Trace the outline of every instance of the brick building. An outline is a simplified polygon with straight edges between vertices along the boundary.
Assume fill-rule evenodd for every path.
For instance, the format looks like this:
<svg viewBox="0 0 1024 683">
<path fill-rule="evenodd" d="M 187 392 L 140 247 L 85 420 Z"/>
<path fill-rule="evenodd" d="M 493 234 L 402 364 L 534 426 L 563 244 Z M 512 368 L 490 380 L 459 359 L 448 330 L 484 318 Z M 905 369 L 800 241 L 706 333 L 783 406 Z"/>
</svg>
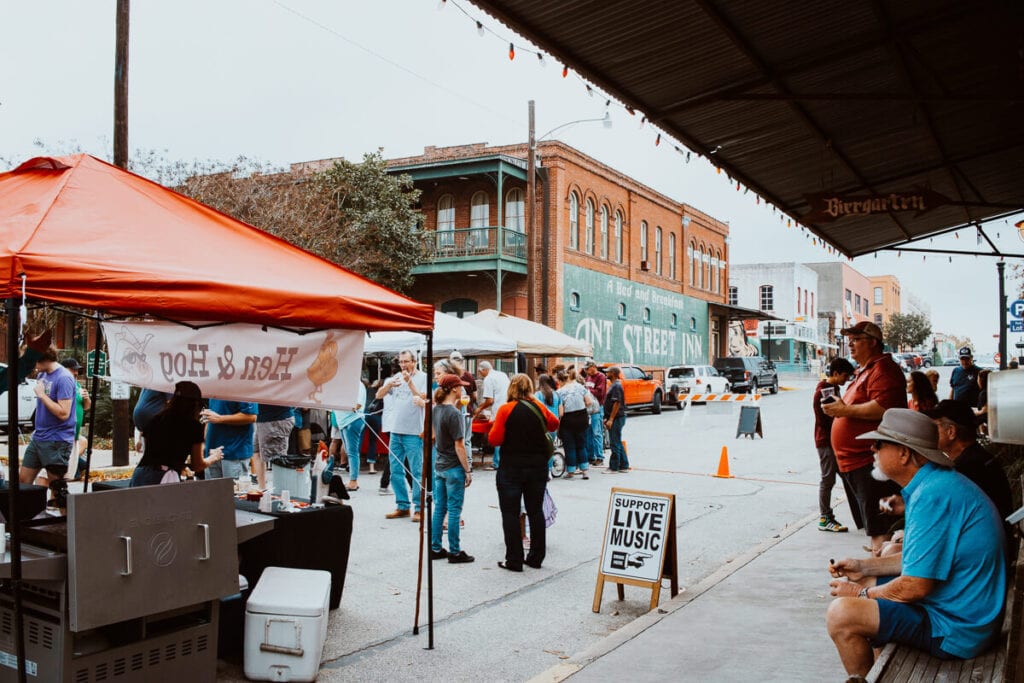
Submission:
<svg viewBox="0 0 1024 683">
<path fill-rule="evenodd" d="M 420 207 L 429 261 L 415 269 L 414 297 L 434 304 L 439 310 L 460 316 L 489 308 L 538 321 L 594 344 L 596 359 L 658 368 L 682 362 L 705 363 L 726 352 L 725 333 L 731 312 L 727 304 L 728 226 L 704 213 L 665 196 L 557 140 L 538 143 L 536 197 L 533 218 L 536 229 L 531 239 L 528 228 L 527 145 L 492 147 L 481 144 L 442 148 L 427 147 L 423 155 L 389 160 L 392 172 L 408 174 L 422 192 Z M 528 286 L 534 287 L 531 310 Z"/>
</svg>

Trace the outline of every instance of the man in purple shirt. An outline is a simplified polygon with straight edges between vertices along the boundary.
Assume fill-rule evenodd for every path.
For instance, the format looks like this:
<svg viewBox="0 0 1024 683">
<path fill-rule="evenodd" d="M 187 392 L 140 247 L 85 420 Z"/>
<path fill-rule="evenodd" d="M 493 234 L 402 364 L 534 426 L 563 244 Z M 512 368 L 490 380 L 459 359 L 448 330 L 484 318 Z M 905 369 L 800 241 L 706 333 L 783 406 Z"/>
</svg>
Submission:
<svg viewBox="0 0 1024 683">
<path fill-rule="evenodd" d="M 51 346 L 42 353 L 36 364 L 37 376 L 34 388 L 37 397 L 34 430 L 31 440 L 25 452 L 19 474 L 20 482 L 28 484 L 33 482 L 41 469 L 45 469 L 47 484 L 63 478 L 67 472 L 69 460 L 73 445 L 76 422 L 74 403 L 77 387 L 73 375 L 57 361 L 57 349 Z"/>
</svg>

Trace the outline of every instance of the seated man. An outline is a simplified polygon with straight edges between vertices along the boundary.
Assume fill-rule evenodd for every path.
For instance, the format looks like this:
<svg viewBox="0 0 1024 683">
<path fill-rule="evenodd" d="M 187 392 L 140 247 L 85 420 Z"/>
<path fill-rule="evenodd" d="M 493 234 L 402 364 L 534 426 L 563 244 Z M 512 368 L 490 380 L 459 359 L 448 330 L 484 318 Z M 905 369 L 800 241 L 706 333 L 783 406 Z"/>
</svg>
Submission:
<svg viewBox="0 0 1024 683">
<path fill-rule="evenodd" d="M 867 674 L 873 663 L 873 648 L 892 641 L 914 646 L 940 659 L 971 658 L 983 652 L 999 634 L 1006 591 L 1006 569 L 1001 521 L 992 503 L 977 486 L 952 469 L 952 463 L 937 447 L 937 430 L 930 417 L 907 409 L 888 409 L 877 430 L 860 435 L 859 439 L 873 439 L 876 463 L 881 471 L 901 486 L 906 510 L 906 535 L 902 555 L 862 559 L 845 559 L 831 565 L 831 594 L 838 597 L 827 609 L 827 628 L 852 681 Z"/>
</svg>

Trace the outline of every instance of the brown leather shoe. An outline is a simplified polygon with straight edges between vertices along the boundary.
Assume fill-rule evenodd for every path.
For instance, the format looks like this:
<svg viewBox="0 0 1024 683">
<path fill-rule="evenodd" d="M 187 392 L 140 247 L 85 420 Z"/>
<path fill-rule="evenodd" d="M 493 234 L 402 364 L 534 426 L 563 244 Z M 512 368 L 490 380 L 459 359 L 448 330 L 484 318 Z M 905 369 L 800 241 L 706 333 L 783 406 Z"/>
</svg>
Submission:
<svg viewBox="0 0 1024 683">
<path fill-rule="evenodd" d="M 393 511 L 385 514 L 386 519 L 394 519 L 406 517 L 410 516 L 410 511 L 407 509 L 397 509 Z"/>
<path fill-rule="evenodd" d="M 416 523 L 420 522 L 421 518 L 421 514 L 420 512 L 416 512 L 412 514 L 411 519 L 412 522 Z"/>
</svg>

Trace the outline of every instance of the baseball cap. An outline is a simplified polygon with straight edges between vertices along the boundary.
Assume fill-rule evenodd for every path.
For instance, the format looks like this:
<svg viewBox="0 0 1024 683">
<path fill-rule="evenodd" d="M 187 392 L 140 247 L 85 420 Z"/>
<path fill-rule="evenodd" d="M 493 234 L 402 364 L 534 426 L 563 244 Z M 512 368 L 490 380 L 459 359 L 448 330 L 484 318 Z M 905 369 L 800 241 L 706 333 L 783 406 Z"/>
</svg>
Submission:
<svg viewBox="0 0 1024 683">
<path fill-rule="evenodd" d="M 843 335 L 863 335 L 872 337 L 880 341 L 884 340 L 881 329 L 875 324 L 869 321 L 863 321 L 851 327 L 841 329 L 840 332 Z"/>
<path fill-rule="evenodd" d="M 438 382 L 439 387 L 447 390 L 451 390 L 457 386 L 469 386 L 469 384 L 461 379 L 457 376 L 452 374 L 443 374 Z"/>
<path fill-rule="evenodd" d="M 596 367 L 597 365 L 595 361 L 593 360 L 587 360 L 584 367 L 587 368 L 592 367 Z"/>
<path fill-rule="evenodd" d="M 877 429 L 857 436 L 860 440 L 884 440 L 902 445 L 920 454 L 932 462 L 945 467 L 953 467 L 952 461 L 937 448 L 938 435 L 936 426 L 930 417 L 923 413 L 907 409 L 891 408 L 886 411 Z"/>
<path fill-rule="evenodd" d="M 449 354 L 449 360 L 455 361 L 459 361 L 464 360 L 463 356 L 459 351 L 455 350 Z"/>
<path fill-rule="evenodd" d="M 958 353 L 958 357 L 963 358 L 967 357 L 969 358 L 974 356 L 970 348 L 966 346 L 959 349 Z"/>
<path fill-rule="evenodd" d="M 969 427 L 973 428 L 976 424 L 976 417 L 972 409 L 966 402 L 961 400 L 946 399 L 939 402 L 936 407 L 924 412 L 933 419 L 946 419 L 958 425 Z"/>
<path fill-rule="evenodd" d="M 67 369 L 77 371 L 81 369 L 80 363 L 74 357 L 70 357 L 64 359 L 60 361 L 60 364 Z"/>
</svg>

